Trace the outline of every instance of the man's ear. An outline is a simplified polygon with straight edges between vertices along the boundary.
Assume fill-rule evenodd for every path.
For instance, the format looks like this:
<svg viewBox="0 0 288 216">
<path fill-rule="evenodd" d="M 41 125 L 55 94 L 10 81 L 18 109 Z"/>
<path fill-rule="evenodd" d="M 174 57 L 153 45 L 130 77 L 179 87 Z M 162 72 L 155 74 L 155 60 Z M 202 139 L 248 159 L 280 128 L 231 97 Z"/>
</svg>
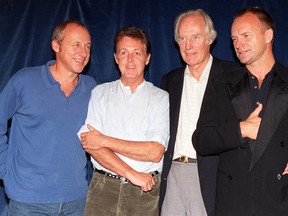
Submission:
<svg viewBox="0 0 288 216">
<path fill-rule="evenodd" d="M 116 63 L 118 64 L 118 61 L 117 56 L 114 52 L 114 58 Z"/>
<path fill-rule="evenodd" d="M 145 65 L 148 65 L 150 61 L 151 55 L 150 53 L 149 53 L 146 60 Z"/>
<path fill-rule="evenodd" d="M 266 40 L 266 43 L 269 43 L 273 40 L 274 34 L 273 30 L 271 28 L 265 31 Z"/>
<path fill-rule="evenodd" d="M 53 40 L 52 43 L 52 48 L 56 54 L 58 51 L 59 53 L 60 47 L 59 43 L 55 40 Z"/>
</svg>

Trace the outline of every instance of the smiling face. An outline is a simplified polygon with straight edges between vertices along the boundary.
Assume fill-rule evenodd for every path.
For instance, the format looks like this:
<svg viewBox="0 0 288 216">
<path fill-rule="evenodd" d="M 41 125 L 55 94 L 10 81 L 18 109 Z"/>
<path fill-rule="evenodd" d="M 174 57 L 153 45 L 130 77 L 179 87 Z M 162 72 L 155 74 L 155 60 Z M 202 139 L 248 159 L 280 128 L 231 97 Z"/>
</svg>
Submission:
<svg viewBox="0 0 288 216">
<path fill-rule="evenodd" d="M 248 65 L 252 65 L 254 63 L 258 61 L 263 62 L 262 60 L 267 56 L 267 53 L 271 51 L 271 42 L 273 38 L 273 31 L 270 29 L 266 29 L 257 17 L 257 16 L 251 13 L 247 13 L 235 19 L 232 25 L 231 30 L 231 36 L 236 54 L 241 63 Z"/>
<path fill-rule="evenodd" d="M 116 48 L 116 52 L 114 55 L 115 60 L 119 67 L 121 74 L 121 81 L 125 86 L 136 87 L 143 82 L 144 76 L 145 66 L 149 64 L 150 58 L 150 54 L 147 54 L 145 45 L 140 39 L 136 39 L 126 36 L 118 42 Z"/>
<path fill-rule="evenodd" d="M 76 24 L 68 24 L 63 32 L 63 39 L 60 43 L 55 40 L 52 41 L 52 47 L 55 52 L 56 58 L 56 63 L 58 68 L 69 73 L 81 73 L 89 61 L 90 55 L 91 39 L 88 30 Z"/>
<path fill-rule="evenodd" d="M 182 58 L 190 68 L 200 70 L 204 68 L 209 59 L 210 53 L 210 45 L 212 41 L 208 36 L 205 30 L 205 22 L 202 16 L 196 14 L 196 15 L 189 16 L 183 17 L 179 24 L 178 33 L 179 36 L 177 40 Z"/>
</svg>

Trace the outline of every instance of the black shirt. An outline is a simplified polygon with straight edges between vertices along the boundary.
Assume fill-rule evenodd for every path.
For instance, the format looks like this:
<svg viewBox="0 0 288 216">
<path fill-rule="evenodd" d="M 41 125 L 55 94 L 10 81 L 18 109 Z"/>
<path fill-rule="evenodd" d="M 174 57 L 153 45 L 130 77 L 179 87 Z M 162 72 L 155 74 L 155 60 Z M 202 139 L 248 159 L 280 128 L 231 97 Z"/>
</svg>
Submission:
<svg viewBox="0 0 288 216">
<path fill-rule="evenodd" d="M 258 80 L 246 67 L 248 77 L 251 95 L 252 106 L 253 110 L 252 111 L 257 107 L 259 102 L 263 105 L 262 111 L 260 112 L 259 116 L 262 117 L 265 110 L 266 105 L 270 87 L 272 82 L 275 71 L 274 67 L 272 67 L 272 68 L 266 75 L 259 89 L 259 85 Z M 251 152 L 253 152 L 255 148 L 255 140 L 252 140 L 248 138 L 243 138 L 245 139 L 241 139 L 241 143 L 244 144 L 248 145 L 250 148 Z M 239 131 L 241 135 L 241 133 L 240 128 L 239 126 Z"/>
<path fill-rule="evenodd" d="M 249 78 L 250 92 L 251 92 L 252 106 L 255 109 L 257 106 L 258 102 L 260 102 L 263 106 L 263 108 L 260 114 L 260 116 L 263 116 L 263 112 L 265 109 L 268 95 L 272 80 L 275 73 L 275 70 L 273 66 L 272 69 L 266 75 L 259 89 L 258 79 L 247 69 L 247 73 Z"/>
</svg>

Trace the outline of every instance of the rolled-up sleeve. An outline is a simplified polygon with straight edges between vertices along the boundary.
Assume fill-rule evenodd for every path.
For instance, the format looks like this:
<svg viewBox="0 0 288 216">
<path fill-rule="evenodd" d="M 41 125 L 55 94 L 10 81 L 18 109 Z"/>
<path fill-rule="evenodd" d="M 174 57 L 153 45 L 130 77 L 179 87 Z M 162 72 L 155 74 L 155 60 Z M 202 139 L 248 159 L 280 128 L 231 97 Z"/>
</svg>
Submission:
<svg viewBox="0 0 288 216">
<path fill-rule="evenodd" d="M 167 148 L 170 135 L 169 130 L 169 97 L 167 92 L 164 92 L 164 93 L 160 100 L 157 101 L 157 108 L 153 110 L 151 119 L 152 119 L 150 127 L 146 135 L 146 140 L 149 141 L 154 141 L 158 142 L 164 146 L 166 150 Z"/>
</svg>

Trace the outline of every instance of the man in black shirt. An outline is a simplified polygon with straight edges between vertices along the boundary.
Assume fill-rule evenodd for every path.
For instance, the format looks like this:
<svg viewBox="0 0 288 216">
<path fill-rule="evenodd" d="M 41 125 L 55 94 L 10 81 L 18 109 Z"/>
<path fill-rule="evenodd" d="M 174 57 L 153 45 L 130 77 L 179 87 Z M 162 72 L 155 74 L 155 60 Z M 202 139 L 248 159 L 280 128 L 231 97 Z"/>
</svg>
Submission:
<svg viewBox="0 0 288 216">
<path fill-rule="evenodd" d="M 287 131 L 288 125 L 288 70 L 276 62 L 273 54 L 274 22 L 267 12 L 257 7 L 252 7 L 239 11 L 234 18 L 231 30 L 232 39 L 236 55 L 245 68 L 241 69 L 217 79 L 213 80 L 207 89 L 206 96 L 203 101 L 197 128 L 193 135 L 193 143 L 198 155 L 219 155 L 219 160 L 217 178 L 216 207 L 216 215 L 223 216 L 229 215 L 238 216 L 248 215 L 261 216 L 278 216 L 287 215 L 288 209 L 288 135 Z"/>
</svg>

